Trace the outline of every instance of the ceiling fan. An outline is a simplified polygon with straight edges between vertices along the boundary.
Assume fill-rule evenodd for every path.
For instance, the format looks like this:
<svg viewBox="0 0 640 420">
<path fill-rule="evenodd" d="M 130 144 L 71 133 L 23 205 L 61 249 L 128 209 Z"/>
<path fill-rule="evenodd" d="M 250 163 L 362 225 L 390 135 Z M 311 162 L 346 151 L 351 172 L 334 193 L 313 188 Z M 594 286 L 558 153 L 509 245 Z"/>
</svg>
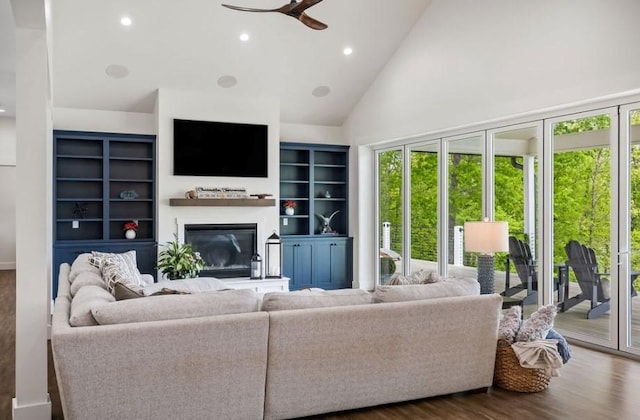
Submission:
<svg viewBox="0 0 640 420">
<path fill-rule="evenodd" d="M 327 29 L 327 25 L 309 16 L 305 12 L 305 10 L 324 0 L 303 0 L 301 1 L 291 0 L 290 3 L 286 4 L 279 8 L 273 9 L 261 9 L 242 7 L 224 4 L 222 6 L 235 10 L 253 12 L 278 12 L 293 17 L 312 29 L 319 30 Z"/>
</svg>

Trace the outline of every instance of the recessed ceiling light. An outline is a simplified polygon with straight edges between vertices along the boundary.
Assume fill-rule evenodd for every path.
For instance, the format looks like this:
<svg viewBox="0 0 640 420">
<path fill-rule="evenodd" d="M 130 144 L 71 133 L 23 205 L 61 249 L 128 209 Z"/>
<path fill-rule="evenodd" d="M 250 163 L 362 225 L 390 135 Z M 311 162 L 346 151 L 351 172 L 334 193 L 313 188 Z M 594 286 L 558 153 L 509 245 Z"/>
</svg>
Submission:
<svg viewBox="0 0 640 420">
<path fill-rule="evenodd" d="M 237 78 L 231 75 L 225 75 L 223 76 L 222 76 L 218 79 L 217 84 L 221 87 L 226 88 L 230 88 L 236 85 L 237 83 Z"/>
<path fill-rule="evenodd" d="M 318 97 L 323 97 L 327 96 L 330 92 L 331 91 L 330 87 L 326 86 L 317 86 L 317 87 L 313 89 L 312 94 L 313 96 Z"/>
<path fill-rule="evenodd" d="M 128 16 L 122 16 L 120 20 L 121 25 L 126 26 L 131 26 L 132 24 L 132 19 Z"/>
<path fill-rule="evenodd" d="M 343 54 L 346 56 L 348 56 L 352 54 L 353 53 L 353 49 L 350 47 L 348 46 L 343 49 Z"/>
<path fill-rule="evenodd" d="M 239 37 L 239 38 L 242 42 L 246 42 L 249 41 L 250 37 L 251 36 L 247 33 L 241 33 Z"/>
<path fill-rule="evenodd" d="M 111 77 L 116 79 L 120 79 L 125 77 L 128 76 L 129 72 L 127 68 L 125 66 L 113 64 L 106 67 L 105 71 L 107 75 Z"/>
<path fill-rule="evenodd" d="M 7 111 L 5 109 L 0 107 L 0 113 L 4 113 Z"/>
</svg>

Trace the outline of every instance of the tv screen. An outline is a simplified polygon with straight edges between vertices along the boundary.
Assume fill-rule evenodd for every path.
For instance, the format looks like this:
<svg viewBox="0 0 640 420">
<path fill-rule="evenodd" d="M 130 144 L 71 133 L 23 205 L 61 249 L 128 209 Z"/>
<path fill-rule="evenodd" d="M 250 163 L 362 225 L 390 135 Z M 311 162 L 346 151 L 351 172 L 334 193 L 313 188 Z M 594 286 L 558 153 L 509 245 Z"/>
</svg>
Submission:
<svg viewBox="0 0 640 420">
<path fill-rule="evenodd" d="M 268 125 L 261 125 L 174 119 L 174 175 L 231 177 L 268 177 Z"/>
</svg>

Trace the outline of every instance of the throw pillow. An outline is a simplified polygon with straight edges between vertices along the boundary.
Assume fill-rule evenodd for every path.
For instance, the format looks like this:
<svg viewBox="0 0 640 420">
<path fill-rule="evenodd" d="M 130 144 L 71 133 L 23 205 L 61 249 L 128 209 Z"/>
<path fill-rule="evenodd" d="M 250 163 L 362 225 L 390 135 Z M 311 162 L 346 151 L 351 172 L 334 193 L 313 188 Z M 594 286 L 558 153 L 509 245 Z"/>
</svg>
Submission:
<svg viewBox="0 0 640 420">
<path fill-rule="evenodd" d="M 319 291 L 305 290 L 290 292 L 274 292 L 266 293 L 263 298 L 262 307 L 262 311 L 272 311 L 313 308 L 329 307 L 368 304 L 372 303 L 371 294 L 365 290 L 359 289 L 339 289 L 337 290 Z"/>
<path fill-rule="evenodd" d="M 502 338 L 506 340 L 510 343 L 513 343 L 520 328 L 522 323 L 521 317 L 522 313 L 522 308 L 517 305 L 510 307 L 507 311 L 502 317 L 499 323 L 498 334 L 498 338 Z"/>
<path fill-rule="evenodd" d="M 90 261 L 93 265 L 100 268 L 104 280 L 107 285 L 108 290 L 113 293 L 114 285 L 119 282 L 123 283 L 130 286 L 140 286 L 145 285 L 137 268 L 136 254 L 135 249 L 121 254 L 96 252 L 93 252 Z"/>
<path fill-rule="evenodd" d="M 556 305 L 550 304 L 540 308 L 529 316 L 522 324 L 516 336 L 516 341 L 531 341 L 545 339 L 549 331 L 553 328 L 553 324 L 556 314 Z"/>
<path fill-rule="evenodd" d="M 96 319 L 93 316 L 91 311 L 92 309 L 115 301 L 115 298 L 107 291 L 100 287 L 92 285 L 89 285 L 81 288 L 71 302 L 71 306 L 69 322 L 71 326 L 75 327 L 97 325 Z"/>
<path fill-rule="evenodd" d="M 436 272 L 434 271 L 427 273 L 426 274 L 421 282 L 426 284 L 429 283 L 433 283 L 446 280 L 442 277 Z"/>
<path fill-rule="evenodd" d="M 132 286 L 119 282 L 114 285 L 114 291 L 113 295 L 115 296 L 116 301 L 145 297 L 142 291 L 139 287 Z"/>
<path fill-rule="evenodd" d="M 393 275 L 392 275 L 387 282 L 386 285 L 406 285 L 411 283 L 409 281 L 404 275 L 397 273 Z"/>
</svg>

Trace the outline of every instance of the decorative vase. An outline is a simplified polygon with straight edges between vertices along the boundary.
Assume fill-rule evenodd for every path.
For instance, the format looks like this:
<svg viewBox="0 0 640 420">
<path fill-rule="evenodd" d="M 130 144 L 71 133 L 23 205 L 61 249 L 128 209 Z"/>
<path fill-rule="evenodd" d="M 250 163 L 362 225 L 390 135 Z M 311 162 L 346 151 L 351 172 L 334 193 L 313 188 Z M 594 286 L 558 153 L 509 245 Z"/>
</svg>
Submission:
<svg viewBox="0 0 640 420">
<path fill-rule="evenodd" d="M 136 237 L 136 231 L 131 229 L 125 231 L 125 237 L 128 239 L 135 239 Z"/>
<path fill-rule="evenodd" d="M 294 208 L 292 207 L 286 207 L 285 209 L 285 213 L 286 215 L 290 215 L 290 216 L 294 215 Z"/>
</svg>

